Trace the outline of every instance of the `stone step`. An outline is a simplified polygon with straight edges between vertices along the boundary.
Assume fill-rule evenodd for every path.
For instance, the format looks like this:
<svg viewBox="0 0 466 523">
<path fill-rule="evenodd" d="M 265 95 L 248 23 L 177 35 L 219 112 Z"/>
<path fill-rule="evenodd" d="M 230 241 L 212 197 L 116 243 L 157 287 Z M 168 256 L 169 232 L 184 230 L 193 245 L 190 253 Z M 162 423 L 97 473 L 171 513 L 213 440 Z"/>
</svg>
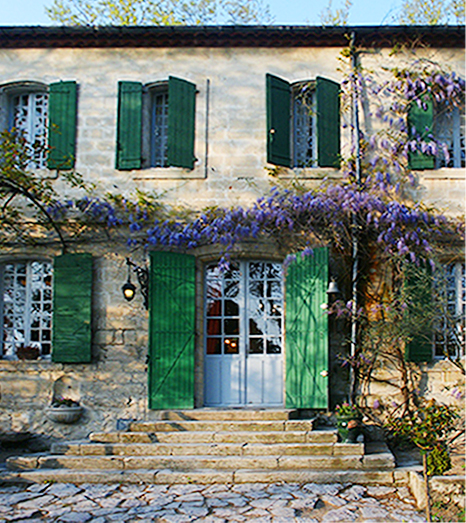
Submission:
<svg viewBox="0 0 466 523">
<path fill-rule="evenodd" d="M 47 482 L 80 483 L 98 483 L 177 484 L 189 484 L 193 483 L 202 484 L 225 483 L 235 484 L 248 483 L 276 483 L 280 482 L 297 483 L 347 483 L 367 485 L 393 485 L 395 480 L 393 471 L 359 470 L 243 470 L 230 471 L 206 469 L 202 470 L 192 470 L 188 472 L 168 470 L 150 470 L 146 469 L 136 470 L 77 470 L 55 469 L 38 469 L 30 471 L 10 471 L 0 472 L 0 482 L 22 482 L 43 483 Z"/>
<path fill-rule="evenodd" d="M 83 456 L 103 456 L 108 455 L 125 456 L 152 456 L 156 455 L 165 456 L 183 456 L 194 455 L 217 456 L 290 455 L 325 455 L 329 456 L 354 455 L 364 455 L 364 444 L 324 443 L 272 443 L 268 444 L 256 443 L 154 443 L 92 443 L 87 441 L 77 442 L 55 443 L 51 449 L 52 454 Z"/>
<path fill-rule="evenodd" d="M 12 469 L 49 469 L 60 468 L 86 470 L 104 470 L 167 469 L 187 472 L 198 469 L 233 470 L 249 469 L 274 470 L 336 470 L 389 470 L 394 468 L 394 459 L 390 452 L 364 456 L 358 455 L 324 456 L 279 456 L 275 455 L 259 456 L 117 456 L 78 456 L 56 455 L 19 456 L 7 459 L 7 468 Z"/>
<path fill-rule="evenodd" d="M 268 431 L 313 431 L 313 420 L 259 420 L 255 421 L 247 420 L 239 420 L 235 421 L 223 420 L 192 420 L 188 421 L 184 420 L 177 421 L 173 420 L 163 420 L 161 421 L 156 421 L 134 422 L 130 423 L 128 429 L 132 432 L 174 432 L 197 431 L 213 431 L 218 432 L 223 431 L 227 432 L 248 431 L 255 432 Z"/>
<path fill-rule="evenodd" d="M 293 431 L 245 431 L 230 432 L 224 431 L 192 431 L 170 432 L 112 432 L 90 433 L 89 440 L 93 442 L 108 443 L 222 443 L 298 443 L 335 443 L 337 439 L 336 431 L 326 430 L 321 431 L 303 430 Z"/>
<path fill-rule="evenodd" d="M 203 409 L 181 410 L 161 410 L 152 412 L 152 417 L 158 420 L 187 421 L 258 421 L 286 420 L 295 419 L 298 415 L 298 411 L 294 409 L 263 409 L 259 410 L 255 409 L 229 409 L 201 408 Z"/>
</svg>

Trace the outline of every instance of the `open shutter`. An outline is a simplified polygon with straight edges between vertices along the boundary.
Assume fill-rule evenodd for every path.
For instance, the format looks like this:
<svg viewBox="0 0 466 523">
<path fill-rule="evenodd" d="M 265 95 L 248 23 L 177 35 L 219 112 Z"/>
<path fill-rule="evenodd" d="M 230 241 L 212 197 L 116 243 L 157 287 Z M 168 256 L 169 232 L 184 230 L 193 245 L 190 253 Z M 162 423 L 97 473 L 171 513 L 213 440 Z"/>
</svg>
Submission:
<svg viewBox="0 0 466 523">
<path fill-rule="evenodd" d="M 319 167 L 334 167 L 338 168 L 340 165 L 340 85 L 333 81 L 320 77 L 316 77 L 316 104 L 317 146 L 317 158 Z"/>
<path fill-rule="evenodd" d="M 420 107 L 415 101 L 411 103 L 408 110 L 408 126 L 410 138 L 420 136 L 422 140 L 427 142 L 430 140 L 429 136 L 432 132 L 433 126 L 433 102 L 431 98 L 427 96 L 423 98 L 423 103 L 424 107 Z M 435 166 L 435 160 L 434 156 L 421 153 L 422 152 L 409 152 L 409 167 L 412 169 L 433 169 Z"/>
<path fill-rule="evenodd" d="M 267 118 L 267 162 L 277 165 L 291 167 L 290 140 L 291 87 L 289 82 L 273 75 L 267 73 L 266 78 L 266 96 Z"/>
<path fill-rule="evenodd" d="M 76 130 L 77 110 L 77 84 L 73 81 L 68 81 L 49 84 L 49 115 L 48 138 L 49 151 L 47 164 L 49 169 L 69 170 L 73 168 L 75 163 Z"/>
<path fill-rule="evenodd" d="M 428 362 L 432 360 L 433 348 L 432 279 L 432 275 L 430 269 L 426 267 L 419 267 L 412 264 L 407 264 L 405 268 L 405 277 L 404 292 L 408 306 L 405 312 L 407 323 L 406 327 L 411 334 L 411 340 L 406 344 L 405 351 L 405 360 L 413 362 Z"/>
<path fill-rule="evenodd" d="M 116 164 L 116 169 L 123 170 L 140 169 L 142 152 L 141 144 L 142 138 L 142 84 L 138 82 L 121 81 L 118 85 L 117 137 Z"/>
<path fill-rule="evenodd" d="M 286 285 L 286 408 L 307 408 L 326 409 L 328 405 L 328 379 L 326 375 L 328 368 L 328 319 L 326 310 L 322 305 L 327 303 L 328 267 L 328 248 L 316 248 L 311 256 L 302 257 L 298 255 L 296 261 L 290 264 L 287 270 Z"/>
<path fill-rule="evenodd" d="M 53 337 L 52 361 L 59 363 L 86 363 L 91 361 L 91 310 L 92 288 L 92 255 L 84 253 L 68 254 L 56 257 L 54 263 Z"/>
<path fill-rule="evenodd" d="M 167 157 L 169 166 L 181 167 L 190 169 L 194 169 L 194 139 L 195 117 L 195 99 L 196 87 L 193 83 L 174 77 L 169 77 L 168 98 L 168 144 Z"/>
<path fill-rule="evenodd" d="M 149 409 L 160 409 L 194 408 L 194 362 L 195 340 L 195 258 L 190 255 L 166 252 L 151 252 L 149 311 Z"/>
</svg>

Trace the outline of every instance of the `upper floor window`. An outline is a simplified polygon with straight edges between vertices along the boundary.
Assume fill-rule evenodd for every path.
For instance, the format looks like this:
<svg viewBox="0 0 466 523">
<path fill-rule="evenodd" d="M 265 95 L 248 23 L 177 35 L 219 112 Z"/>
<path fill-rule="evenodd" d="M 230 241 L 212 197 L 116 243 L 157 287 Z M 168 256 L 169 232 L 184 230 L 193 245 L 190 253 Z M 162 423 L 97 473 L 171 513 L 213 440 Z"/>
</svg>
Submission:
<svg viewBox="0 0 466 523">
<path fill-rule="evenodd" d="M 444 109 L 436 114 L 434 121 L 434 135 L 437 141 L 445 145 L 448 151 L 448 155 L 441 149 L 438 154 L 436 160 L 436 168 L 449 167 L 460 168 L 466 166 L 465 155 L 465 112 L 454 106 L 451 110 Z"/>
<path fill-rule="evenodd" d="M 458 358 L 465 354 L 466 283 L 465 264 L 459 262 L 446 265 L 441 269 L 436 271 L 435 280 L 436 295 L 439 303 L 439 316 L 435 326 L 435 332 L 434 355 L 437 357 L 445 357 Z"/>
<path fill-rule="evenodd" d="M 194 151 L 195 99 L 196 87 L 191 82 L 170 76 L 168 81 L 143 86 L 140 82 L 119 81 L 118 92 L 118 107 L 116 169 L 127 170 L 154 167 L 181 167 L 194 169 Z"/>
<path fill-rule="evenodd" d="M 317 77 L 315 81 L 300 82 L 292 84 L 285 80 L 276 76 L 267 74 L 266 78 L 267 124 L 267 161 L 273 164 L 286 167 L 338 167 L 340 158 L 340 89 L 339 84 L 325 78 Z"/>
<path fill-rule="evenodd" d="M 30 91 L 21 91 L 14 93 L 10 96 L 9 111 L 10 128 L 14 128 L 18 131 L 22 133 L 28 144 L 30 149 L 31 163 L 31 168 L 42 168 L 46 167 L 47 153 L 48 101 L 48 93 L 44 88 L 42 91 L 38 90 Z"/>
<path fill-rule="evenodd" d="M 68 170 L 74 168 L 76 139 L 77 103 L 77 84 L 73 81 L 62 81 L 48 85 L 35 82 L 15 82 L 4 86 L 0 91 L 3 117 L 2 126 L 10 129 L 14 128 L 23 134 L 29 148 L 31 160 L 30 167 Z"/>
<path fill-rule="evenodd" d="M 23 262 L 7 263 L 0 267 L 0 283 L 2 287 L 0 307 L 2 321 L 0 325 L 2 345 L 2 354 L 4 359 L 33 359 L 50 356 L 51 352 L 52 328 L 52 266 L 51 262 L 35 261 L 27 261 Z"/>
<path fill-rule="evenodd" d="M 409 151 L 409 168 L 421 170 L 446 167 L 459 168 L 466 166 L 465 149 L 465 107 L 458 107 L 445 104 L 434 105 L 432 98 L 425 98 L 421 107 L 415 101 L 410 105 L 408 113 L 408 125 L 410 137 L 429 143 L 433 138 L 438 145 L 436 154 L 423 153 L 419 150 L 415 151 Z"/>
</svg>

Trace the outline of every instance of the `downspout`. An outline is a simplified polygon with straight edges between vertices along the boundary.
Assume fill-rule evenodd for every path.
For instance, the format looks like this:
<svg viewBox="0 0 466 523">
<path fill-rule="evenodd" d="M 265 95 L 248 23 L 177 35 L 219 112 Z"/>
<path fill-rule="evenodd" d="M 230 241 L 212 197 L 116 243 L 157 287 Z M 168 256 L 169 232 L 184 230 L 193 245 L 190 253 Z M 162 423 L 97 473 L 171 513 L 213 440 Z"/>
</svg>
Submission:
<svg viewBox="0 0 466 523">
<path fill-rule="evenodd" d="M 357 342 L 358 328 L 357 312 L 358 308 L 358 280 L 359 262 L 358 258 L 359 254 L 358 227 L 356 212 L 353 212 L 352 219 L 352 295 L 351 318 L 350 359 L 351 359 L 350 372 L 350 381 L 349 402 L 351 405 L 355 402 L 356 390 L 356 384 L 355 367 L 354 369 Z M 356 77 L 357 77 L 358 55 L 355 48 L 355 32 L 351 32 L 350 42 L 351 70 L 352 106 L 353 132 L 353 142 L 355 150 L 355 175 L 356 185 L 359 190 L 361 182 L 360 132 L 359 119 L 359 101 Z"/>
</svg>

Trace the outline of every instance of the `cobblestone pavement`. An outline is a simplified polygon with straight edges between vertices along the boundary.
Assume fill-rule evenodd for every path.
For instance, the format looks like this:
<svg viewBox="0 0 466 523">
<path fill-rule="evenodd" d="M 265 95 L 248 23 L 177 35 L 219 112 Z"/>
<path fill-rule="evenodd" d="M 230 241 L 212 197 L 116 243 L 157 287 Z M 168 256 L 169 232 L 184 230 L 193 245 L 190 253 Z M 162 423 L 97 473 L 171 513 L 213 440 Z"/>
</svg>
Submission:
<svg viewBox="0 0 466 523">
<path fill-rule="evenodd" d="M 380 486 L 369 486 L 333 484 L 261 484 L 255 483 L 231 485 L 145 485 L 48 483 L 21 486 L 15 485 L 0 486 L 0 522 L 25 521 L 29 523 L 43 521 L 70 523 L 145 522 L 155 521 L 168 523 L 198 521 L 219 523 L 228 521 L 283 522 L 297 521 L 310 523 L 325 522 L 426 522 L 422 513 L 417 510 L 413 499 L 406 487 L 396 488 Z"/>
</svg>

